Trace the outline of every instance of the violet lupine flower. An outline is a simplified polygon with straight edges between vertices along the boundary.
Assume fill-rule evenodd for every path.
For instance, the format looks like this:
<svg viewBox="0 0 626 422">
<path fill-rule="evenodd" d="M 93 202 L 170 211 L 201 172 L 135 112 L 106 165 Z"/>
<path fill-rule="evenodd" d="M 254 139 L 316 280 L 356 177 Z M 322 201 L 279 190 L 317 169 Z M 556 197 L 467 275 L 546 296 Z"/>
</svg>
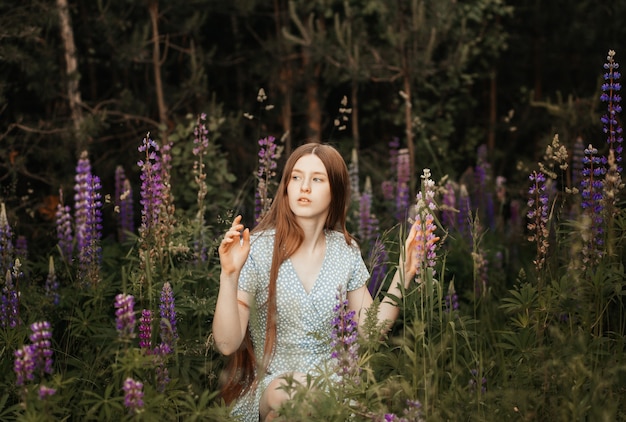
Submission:
<svg viewBox="0 0 626 422">
<path fill-rule="evenodd" d="M 410 163 L 408 149 L 402 149 L 398 151 L 397 162 L 397 181 L 396 204 L 397 219 L 404 220 L 406 216 L 406 211 L 409 204 L 409 192 L 410 170 Z"/>
<path fill-rule="evenodd" d="M 133 194 L 132 187 L 128 179 L 122 166 L 117 166 L 115 172 L 115 208 L 119 241 L 123 242 L 127 240 L 128 233 L 134 232 L 135 228 L 134 224 L 133 203 Z"/>
<path fill-rule="evenodd" d="M 65 259 L 68 263 L 72 261 L 73 251 L 73 242 L 71 209 L 69 205 L 63 205 L 63 193 L 61 188 L 59 191 L 60 202 L 57 206 L 55 217 L 58 245 L 63 259 Z"/>
<path fill-rule="evenodd" d="M 598 262 L 603 253 L 603 245 L 604 245 L 602 228 L 603 218 L 602 214 L 603 190 L 604 184 L 602 179 L 606 171 L 603 159 L 597 156 L 598 151 L 590 144 L 584 151 L 583 168 L 581 184 L 581 190 L 583 214 L 588 220 L 588 226 L 583 235 L 584 241 L 582 250 L 583 254 L 583 263 L 588 264 L 593 264 Z"/>
<path fill-rule="evenodd" d="M 174 345 L 177 338 L 176 320 L 175 301 L 171 285 L 169 282 L 165 282 L 161 292 L 160 303 L 160 315 L 161 319 L 160 328 L 160 333 L 162 344 L 166 346 L 170 351 L 174 350 Z"/>
<path fill-rule="evenodd" d="M 383 241 L 378 237 L 374 242 L 373 246 L 370 249 L 368 260 L 371 264 L 371 273 L 370 280 L 368 284 L 368 289 L 372 297 L 376 297 L 379 293 L 387 271 L 388 254 Z"/>
<path fill-rule="evenodd" d="M 489 262 L 486 258 L 484 251 L 479 248 L 476 251 L 471 253 L 474 269 L 474 284 L 475 294 L 477 297 L 486 295 L 487 291 L 488 281 L 488 266 Z"/>
<path fill-rule="evenodd" d="M 406 402 L 406 407 L 403 412 L 403 420 L 407 422 L 423 422 L 422 404 L 417 400 L 412 400 L 408 399 Z"/>
<path fill-rule="evenodd" d="M 134 311 L 134 298 L 132 295 L 124 294 L 118 294 L 115 298 L 116 329 L 118 332 L 120 338 L 125 339 L 135 338 L 134 332 L 136 321 Z"/>
<path fill-rule="evenodd" d="M 16 284 L 14 281 L 14 276 L 16 280 L 18 276 L 7 269 L 6 274 L 5 283 L 0 294 L 0 327 L 5 328 L 14 328 L 18 326 L 19 322 L 19 297 Z M 19 270 L 19 258 L 16 262 Z"/>
<path fill-rule="evenodd" d="M 60 297 L 58 293 L 59 283 L 57 279 L 54 263 L 54 259 L 51 255 L 49 258 L 49 269 L 44 288 L 45 290 L 45 296 L 51 299 L 54 305 L 58 305 L 60 301 Z"/>
<path fill-rule="evenodd" d="M 132 378 L 128 377 L 123 383 L 124 399 L 124 406 L 128 409 L 131 414 L 134 414 L 140 412 L 144 405 L 143 398 L 144 394 L 143 389 L 143 383 Z"/>
<path fill-rule="evenodd" d="M 472 369 L 470 372 L 472 376 L 472 378 L 470 378 L 469 383 L 470 391 L 475 391 L 478 384 L 479 372 L 477 369 Z M 486 385 L 487 383 L 487 378 L 485 377 L 481 377 L 480 380 L 481 390 L 480 388 L 481 393 L 485 393 L 487 389 Z"/>
<path fill-rule="evenodd" d="M 604 64 L 604 68 L 607 72 L 603 75 L 606 82 L 602 85 L 601 101 L 607 103 L 607 113 L 601 117 L 604 132 L 607 136 L 607 141 L 610 149 L 614 151 L 616 161 L 618 168 L 618 172 L 621 172 L 622 150 L 623 137 L 622 134 L 623 130 L 617 118 L 617 114 L 622 111 L 620 94 L 621 86 L 619 82 L 621 75 L 619 71 L 619 64 L 614 60 L 615 50 L 609 50 L 607 58 L 607 63 Z"/>
<path fill-rule="evenodd" d="M 451 228 L 456 226 L 456 187 L 454 182 L 448 181 L 445 186 L 445 190 L 442 196 L 441 217 L 441 221 L 444 227 L 448 227 Z"/>
<path fill-rule="evenodd" d="M 14 257 L 14 250 L 12 238 L 13 234 L 7 217 L 5 205 L 4 203 L 0 203 L 0 269 L 1 273 L 11 270 Z"/>
<path fill-rule="evenodd" d="M 157 350 L 156 352 L 158 357 L 155 363 L 155 368 L 156 386 L 158 392 L 163 393 L 171 380 L 169 375 L 169 371 L 165 364 L 164 353 Z"/>
<path fill-rule="evenodd" d="M 91 167 L 87 151 L 83 151 L 76 167 L 75 186 L 75 231 L 78 254 L 78 274 L 81 281 L 85 282 L 90 281 L 92 285 L 99 283 L 99 269 L 101 258 L 101 248 L 100 244 L 102 225 L 100 186 L 100 179 L 91 173 Z"/>
<path fill-rule="evenodd" d="M 361 244 L 371 244 L 377 236 L 378 228 L 378 220 L 372 211 L 372 201 L 373 195 L 372 191 L 371 180 L 368 175 L 364 188 L 364 189 L 359 201 L 359 225 L 358 232 Z"/>
<path fill-rule="evenodd" d="M 198 187 L 197 196 L 197 202 L 198 208 L 195 219 L 197 229 L 194 235 L 193 243 L 194 247 L 194 254 L 196 261 L 205 262 L 208 258 L 208 250 L 206 237 L 204 228 L 205 226 L 205 212 L 206 208 L 204 202 L 206 196 L 208 192 L 206 178 L 204 158 L 207 154 L 209 146 L 208 129 L 205 122 L 206 118 L 206 114 L 202 113 L 198 116 L 194 130 L 194 145 L 192 152 L 195 157 L 193 165 L 192 172 L 195 181 Z"/>
<path fill-rule="evenodd" d="M 549 245 L 548 238 L 549 234 L 548 225 L 548 195 L 546 191 L 546 178 L 543 173 L 534 171 L 528 178 L 531 182 L 531 186 L 528 192 L 529 197 L 527 205 L 529 209 L 527 216 L 529 223 L 526 225 L 530 233 L 528 240 L 536 243 L 536 257 L 534 261 L 535 266 L 538 272 L 543 268 L 547 254 Z"/>
<path fill-rule="evenodd" d="M 463 237 L 463 238 L 470 242 L 472 237 L 471 230 L 471 202 L 469 194 L 466 185 L 461 184 L 459 189 L 458 208 L 459 212 L 457 218 L 457 224 L 458 230 Z"/>
<path fill-rule="evenodd" d="M 269 192 L 272 182 L 276 175 L 277 161 L 280 157 L 282 150 L 277 144 L 275 137 L 269 136 L 259 140 L 258 143 L 260 147 L 258 154 L 259 164 L 256 175 L 258 184 L 255 194 L 256 203 L 255 216 L 256 221 L 259 221 L 269 209 L 272 202 L 269 196 Z"/>
<path fill-rule="evenodd" d="M 28 249 L 27 240 L 25 236 L 21 235 L 19 235 L 16 240 L 15 249 L 15 256 L 25 261 L 28 255 Z"/>
<path fill-rule="evenodd" d="M 334 317 L 332 321 L 331 342 L 330 344 L 332 349 L 331 358 L 334 361 L 336 372 L 341 378 L 341 382 L 349 381 L 353 383 L 358 383 L 361 370 L 358 364 L 358 352 L 359 348 L 357 324 L 354 318 L 355 314 L 354 310 L 348 311 L 348 302 L 345 289 L 340 286 L 336 296 L 337 302 L 333 309 Z"/>
<path fill-rule="evenodd" d="M 159 153 L 160 148 L 156 142 L 150 138 L 149 134 L 143 139 L 143 143 L 139 146 L 138 151 L 145 154 L 145 158 L 136 162 L 141 169 L 140 181 L 141 179 L 140 203 L 142 207 L 141 216 L 141 224 L 140 233 L 144 235 L 156 228 L 159 222 L 159 218 L 163 201 L 163 196 L 164 186 L 162 181 L 161 160 Z"/>
<path fill-rule="evenodd" d="M 143 309 L 142 314 L 140 319 L 139 330 L 139 347 L 150 355 L 152 347 L 152 311 L 148 309 Z"/>
<path fill-rule="evenodd" d="M 39 401 L 40 400 L 44 400 L 48 397 L 52 396 L 56 393 L 56 389 L 48 387 L 44 385 L 40 385 L 38 392 Z"/>
<path fill-rule="evenodd" d="M 34 358 L 34 354 L 32 351 L 32 345 L 24 345 L 22 348 L 15 350 L 14 355 L 15 358 L 14 363 L 14 371 L 16 375 L 16 385 L 19 386 L 25 385 L 29 381 L 35 380 L 34 379 L 36 368 L 36 362 Z"/>
<path fill-rule="evenodd" d="M 422 190 L 416 195 L 416 211 L 415 220 L 413 224 L 412 230 L 416 230 L 416 235 L 413 244 L 414 246 L 412 251 L 407 251 L 407 253 L 415 253 L 417 260 L 417 270 L 416 277 L 423 282 L 429 270 L 434 274 L 434 267 L 436 263 L 436 254 L 437 242 L 441 239 L 435 234 L 436 228 L 433 214 L 437 208 L 434 197 L 434 183 L 430 178 L 430 170 L 424 168 L 422 178 Z"/>
<path fill-rule="evenodd" d="M 459 309 L 459 305 L 458 296 L 454 287 L 454 283 L 451 282 L 448 289 L 448 292 L 444 299 L 444 312 L 449 313 L 455 311 Z"/>
<path fill-rule="evenodd" d="M 359 176 L 359 169 L 358 152 L 356 149 L 352 149 L 351 161 L 348 167 L 350 180 L 350 184 L 351 200 L 354 202 L 358 202 L 360 199 Z"/>
<path fill-rule="evenodd" d="M 44 373 L 52 374 L 53 370 L 52 366 L 53 364 L 51 344 L 52 333 L 50 324 L 48 321 L 34 322 L 30 327 L 32 333 L 29 337 L 31 342 L 30 351 L 32 358 L 35 363 L 35 368 L 41 373 L 42 377 Z"/>
</svg>

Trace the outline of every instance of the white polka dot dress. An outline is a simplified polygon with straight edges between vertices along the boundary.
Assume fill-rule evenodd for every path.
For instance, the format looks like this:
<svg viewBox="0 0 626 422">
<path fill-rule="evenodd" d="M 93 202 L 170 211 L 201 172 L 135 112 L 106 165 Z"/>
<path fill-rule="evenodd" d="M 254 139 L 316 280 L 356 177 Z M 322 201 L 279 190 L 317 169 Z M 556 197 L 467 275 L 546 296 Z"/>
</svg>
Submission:
<svg viewBox="0 0 626 422">
<path fill-rule="evenodd" d="M 275 353 L 267 372 L 259 381 L 257 389 L 241 397 L 234 406 L 233 415 L 243 422 L 259 422 L 259 401 L 262 393 L 273 379 L 295 372 L 314 374 L 331 359 L 330 336 L 332 327 L 333 309 L 337 301 L 336 296 L 340 284 L 348 291 L 354 290 L 364 285 L 370 276 L 356 244 L 348 245 L 343 234 L 335 231 L 328 231 L 326 235 L 326 253 L 318 277 L 310 292 L 305 291 L 290 261 L 286 260 L 279 269 L 277 284 L 277 333 Z M 255 301 L 251 305 L 251 313 L 249 325 L 257 362 L 262 362 L 265 337 L 267 292 L 274 240 L 274 230 L 269 231 L 251 236 L 251 250 L 247 261 L 242 270 L 239 281 L 239 288 L 253 295 Z"/>
</svg>

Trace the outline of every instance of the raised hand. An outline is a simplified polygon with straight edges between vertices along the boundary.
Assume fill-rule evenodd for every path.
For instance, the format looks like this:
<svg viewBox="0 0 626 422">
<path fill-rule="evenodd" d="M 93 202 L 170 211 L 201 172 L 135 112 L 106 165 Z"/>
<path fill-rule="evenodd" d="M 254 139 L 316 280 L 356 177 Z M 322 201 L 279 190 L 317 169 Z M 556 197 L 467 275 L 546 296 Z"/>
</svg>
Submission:
<svg viewBox="0 0 626 422">
<path fill-rule="evenodd" d="M 218 249 L 220 258 L 221 270 L 224 275 L 230 275 L 239 272 L 243 266 L 248 256 L 250 249 L 250 233 L 248 228 L 245 228 L 241 221 L 243 216 L 239 215 L 234 219 L 230 228 L 226 233 Z"/>
</svg>

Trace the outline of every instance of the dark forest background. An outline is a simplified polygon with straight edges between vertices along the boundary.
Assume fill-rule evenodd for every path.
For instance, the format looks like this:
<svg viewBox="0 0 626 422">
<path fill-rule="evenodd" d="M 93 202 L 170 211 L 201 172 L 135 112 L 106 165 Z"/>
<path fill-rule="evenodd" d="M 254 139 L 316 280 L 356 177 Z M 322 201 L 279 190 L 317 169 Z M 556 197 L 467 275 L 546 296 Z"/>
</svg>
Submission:
<svg viewBox="0 0 626 422">
<path fill-rule="evenodd" d="M 258 139 L 269 134 L 283 139 L 287 151 L 305 140 L 328 141 L 338 146 L 347 158 L 355 147 L 361 158 L 361 170 L 374 178 L 375 192 L 387 169 L 388 143 L 396 138 L 412 153 L 413 190 L 422 168 L 431 167 L 435 180 L 447 174 L 455 179 L 476 162 L 477 147 L 485 144 L 493 171 L 513 183 L 524 178 L 516 169 L 537 158 L 555 134 L 569 148 L 577 137 L 602 146 L 599 96 L 603 67 L 608 49 L 614 49 L 619 63 L 626 31 L 621 19 L 626 13 L 626 2 L 511 0 L 308 0 L 304 1 L 212 0 L 89 0 L 25 1 L 1 0 L 0 13 L 0 197 L 15 218 L 17 229 L 36 239 L 44 221 L 51 221 L 61 188 L 70 193 L 76 161 L 81 151 L 88 149 L 95 173 L 101 176 L 104 192 L 112 192 L 115 166 L 122 165 L 134 180 L 138 180 L 137 147 L 148 132 L 162 143 L 174 141 L 174 172 L 186 173 L 183 142 L 189 143 L 191 128 L 200 112 L 209 115 L 210 138 L 223 152 L 236 179 L 225 178 L 222 195 L 256 187 L 250 182 L 257 162 Z M 188 205 L 183 187 L 176 193 L 180 208 L 192 207 L 195 198 L 189 186 Z M 209 178 L 224 177 L 222 168 L 209 169 Z M 261 87 L 268 97 L 261 103 L 256 98 Z"/>
</svg>

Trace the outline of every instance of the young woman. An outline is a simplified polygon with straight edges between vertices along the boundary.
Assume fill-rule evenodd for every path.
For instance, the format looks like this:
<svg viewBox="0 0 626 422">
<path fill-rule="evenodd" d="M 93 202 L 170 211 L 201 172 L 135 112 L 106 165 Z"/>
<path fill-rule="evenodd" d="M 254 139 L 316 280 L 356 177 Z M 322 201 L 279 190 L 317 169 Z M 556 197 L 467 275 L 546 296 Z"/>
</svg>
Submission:
<svg viewBox="0 0 626 422">
<path fill-rule="evenodd" d="M 346 291 L 349 309 L 355 311 L 356 322 L 361 322 L 373 300 L 366 286 L 369 275 L 357 245 L 346 229 L 346 216 L 350 197 L 348 168 L 338 151 L 329 145 L 310 143 L 298 147 L 287 160 L 281 181 L 271 208 L 251 233 L 241 222 L 241 215 L 235 218 L 219 247 L 221 270 L 219 290 L 213 323 L 213 334 L 217 348 L 223 354 L 232 356 L 222 394 L 227 403 L 234 401 L 233 415 L 244 421 L 268 421 L 276 417 L 279 407 L 290 397 L 283 387 L 287 376 L 303 383 L 307 374 L 313 374 L 331 358 L 330 339 L 331 323 L 339 285 Z M 408 253 L 406 263 L 402 259 L 387 293 L 401 297 L 400 284 L 408 285 L 415 275 L 416 269 L 413 254 Z M 378 320 L 389 328 L 400 312 L 391 299 L 385 298 L 379 307 Z M 404 243 L 407 251 L 416 236 L 413 228 Z"/>
</svg>

